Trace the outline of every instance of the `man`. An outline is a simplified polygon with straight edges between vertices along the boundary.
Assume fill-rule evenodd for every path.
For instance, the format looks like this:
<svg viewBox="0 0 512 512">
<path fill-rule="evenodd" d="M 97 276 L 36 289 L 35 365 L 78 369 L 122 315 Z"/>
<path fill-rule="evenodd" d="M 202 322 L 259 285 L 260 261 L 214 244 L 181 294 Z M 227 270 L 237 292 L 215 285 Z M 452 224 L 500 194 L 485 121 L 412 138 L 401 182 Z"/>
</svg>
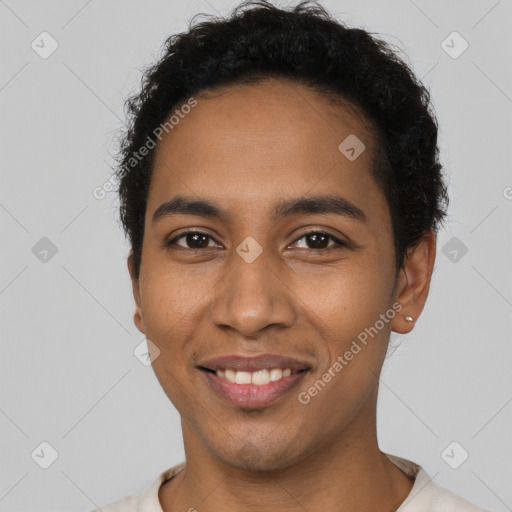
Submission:
<svg viewBox="0 0 512 512">
<path fill-rule="evenodd" d="M 333 511 L 442 512 L 482 510 L 431 482 L 424 470 L 413 462 L 381 452 L 377 443 L 376 416 L 379 377 L 391 332 L 411 332 L 427 300 L 436 247 L 435 234 L 446 212 L 447 197 L 437 150 L 437 125 L 426 90 L 402 61 L 386 45 L 362 30 L 345 27 L 316 4 L 303 3 L 287 12 L 264 2 L 242 4 L 229 19 L 206 21 L 167 41 L 165 56 L 147 72 L 141 93 L 130 100 L 131 124 L 125 136 L 118 173 L 122 220 L 132 246 L 128 261 L 136 307 L 134 321 L 147 338 L 156 377 L 181 416 L 186 462 L 162 473 L 145 492 L 104 507 L 102 511 Z"/>
</svg>

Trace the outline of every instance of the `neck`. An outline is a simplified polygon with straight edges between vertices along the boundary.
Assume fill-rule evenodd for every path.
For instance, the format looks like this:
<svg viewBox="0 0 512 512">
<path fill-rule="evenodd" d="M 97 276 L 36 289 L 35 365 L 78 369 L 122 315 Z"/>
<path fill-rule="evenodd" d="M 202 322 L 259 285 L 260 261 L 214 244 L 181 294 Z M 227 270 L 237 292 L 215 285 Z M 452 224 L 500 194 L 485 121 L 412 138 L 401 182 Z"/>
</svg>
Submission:
<svg viewBox="0 0 512 512">
<path fill-rule="evenodd" d="M 301 460 L 281 469 L 269 471 L 253 471 L 229 465 L 215 457 L 195 438 L 193 433 L 184 430 L 184 438 L 187 464 L 185 470 L 161 486 L 159 496 L 164 512 L 179 510 L 210 512 L 221 510 L 254 511 L 260 512 L 277 509 L 284 512 L 302 510 L 322 510 L 344 512 L 396 511 L 410 493 L 414 480 L 408 477 L 380 451 L 377 441 L 375 423 L 371 421 L 364 426 L 358 425 L 335 440 L 331 439 Z"/>
</svg>

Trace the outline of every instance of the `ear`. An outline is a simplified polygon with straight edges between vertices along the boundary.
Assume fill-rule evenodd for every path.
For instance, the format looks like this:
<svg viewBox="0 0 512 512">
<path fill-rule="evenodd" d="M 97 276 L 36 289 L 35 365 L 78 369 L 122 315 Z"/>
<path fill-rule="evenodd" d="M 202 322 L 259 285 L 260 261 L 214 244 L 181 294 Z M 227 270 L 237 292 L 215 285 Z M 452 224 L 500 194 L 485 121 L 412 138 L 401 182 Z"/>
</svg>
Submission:
<svg viewBox="0 0 512 512">
<path fill-rule="evenodd" d="M 394 317 L 391 326 L 392 330 L 401 334 L 406 334 L 412 330 L 425 305 L 429 290 L 435 260 L 436 246 L 435 232 L 431 229 L 424 234 L 416 246 L 410 249 L 404 259 L 404 263 L 399 273 L 395 290 L 395 301 L 400 303 L 402 307 L 399 314 Z M 411 317 L 413 321 L 407 321 L 405 317 Z"/>
<path fill-rule="evenodd" d="M 131 251 L 127 260 L 128 268 L 132 283 L 132 290 L 135 302 L 134 322 L 136 326 L 141 332 L 145 334 L 145 329 L 142 311 L 140 296 L 140 284 L 139 279 L 136 275 L 133 254 Z"/>
</svg>

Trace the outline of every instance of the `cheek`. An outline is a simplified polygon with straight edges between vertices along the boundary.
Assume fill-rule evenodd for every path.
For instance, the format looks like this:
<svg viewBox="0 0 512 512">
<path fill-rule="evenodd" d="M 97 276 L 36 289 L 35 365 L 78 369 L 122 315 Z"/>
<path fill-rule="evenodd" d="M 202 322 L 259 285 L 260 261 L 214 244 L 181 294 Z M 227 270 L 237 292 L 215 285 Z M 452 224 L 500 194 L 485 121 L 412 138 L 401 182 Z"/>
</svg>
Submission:
<svg viewBox="0 0 512 512">
<path fill-rule="evenodd" d="M 392 286 L 392 282 L 389 277 L 389 270 L 383 270 L 376 259 L 362 256 L 357 258 L 348 258 L 335 268 L 324 269 L 320 272 L 310 273 L 303 273 L 293 286 L 306 315 L 311 311 L 311 318 L 317 318 L 331 331 L 331 335 L 337 335 L 342 339 L 356 335 L 362 329 L 373 324 L 377 318 L 389 308 L 389 299 Z"/>
<path fill-rule="evenodd" d="M 154 265 L 160 270 L 144 273 L 141 289 L 142 313 L 146 330 L 146 337 L 157 347 L 158 355 L 152 362 L 153 370 L 161 386 L 169 399 L 179 411 L 186 410 L 188 395 L 186 391 L 189 368 L 190 355 L 187 350 L 187 342 L 196 327 L 197 323 L 193 321 L 191 313 L 198 299 L 191 291 L 191 286 L 185 284 L 181 278 L 163 267 Z"/>
<path fill-rule="evenodd" d="M 172 329 L 174 325 L 186 321 L 187 316 L 193 311 L 194 306 L 207 292 L 207 287 L 194 279 L 185 279 L 183 269 L 178 270 L 167 262 L 158 261 L 154 258 L 147 257 L 145 261 L 148 265 L 141 267 L 141 294 L 142 312 L 147 327 L 160 337 Z"/>
<path fill-rule="evenodd" d="M 318 275 L 314 278 L 302 277 L 300 292 L 304 315 L 317 333 L 321 333 L 322 347 L 316 347 L 324 353 L 319 374 L 330 371 L 336 377 L 326 376 L 327 380 L 332 379 L 328 390 L 318 402 L 338 403 L 340 397 L 351 402 L 351 407 L 358 407 L 375 383 L 375 375 L 379 374 L 386 353 L 392 318 L 387 318 L 388 322 L 380 321 L 380 316 L 390 310 L 389 300 L 392 283 L 387 272 L 382 271 L 376 259 L 361 257 L 358 263 L 346 261 L 346 265 L 337 269 L 333 269 L 323 276 Z M 337 360 L 338 366 L 333 367 Z"/>
<path fill-rule="evenodd" d="M 386 317 L 388 322 L 380 321 L 380 315 L 389 311 L 390 281 L 386 273 L 381 272 L 378 267 L 367 262 L 360 267 L 355 265 L 334 271 L 324 278 L 312 280 L 304 279 L 302 293 L 305 314 L 317 333 L 321 331 L 323 347 L 316 347 L 325 351 L 321 367 L 302 390 L 311 400 L 309 406 L 316 417 L 322 419 L 322 423 L 327 431 L 337 431 L 340 425 L 345 425 L 374 391 L 386 352 L 392 317 Z"/>
</svg>

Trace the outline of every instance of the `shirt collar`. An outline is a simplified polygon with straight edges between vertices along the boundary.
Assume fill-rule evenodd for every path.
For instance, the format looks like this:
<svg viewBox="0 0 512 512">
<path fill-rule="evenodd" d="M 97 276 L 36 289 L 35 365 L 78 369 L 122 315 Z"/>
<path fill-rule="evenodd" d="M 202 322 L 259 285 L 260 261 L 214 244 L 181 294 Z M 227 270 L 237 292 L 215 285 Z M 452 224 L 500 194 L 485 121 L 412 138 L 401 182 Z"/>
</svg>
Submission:
<svg viewBox="0 0 512 512">
<path fill-rule="evenodd" d="M 159 475 L 143 492 L 139 497 L 138 508 L 138 512 L 163 512 L 158 496 L 160 487 L 165 481 L 169 480 L 175 476 L 185 468 L 185 461 L 168 469 Z"/>
</svg>

